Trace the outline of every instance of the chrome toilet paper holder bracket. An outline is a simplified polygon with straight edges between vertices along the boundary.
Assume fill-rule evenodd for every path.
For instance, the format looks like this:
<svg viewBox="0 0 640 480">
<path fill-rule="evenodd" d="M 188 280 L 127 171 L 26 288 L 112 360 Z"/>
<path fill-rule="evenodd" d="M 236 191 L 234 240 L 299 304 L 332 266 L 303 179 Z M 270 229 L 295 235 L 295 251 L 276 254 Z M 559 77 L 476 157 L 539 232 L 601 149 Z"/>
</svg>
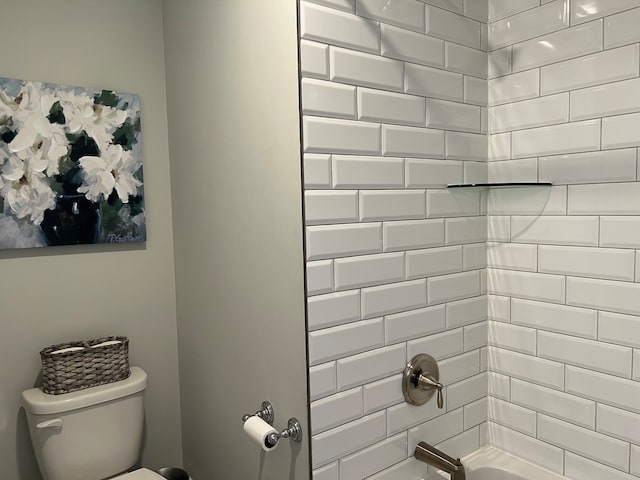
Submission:
<svg viewBox="0 0 640 480">
<path fill-rule="evenodd" d="M 279 440 L 281 438 L 288 438 L 296 442 L 301 442 L 302 438 L 302 430 L 301 426 L 299 422 L 296 418 L 290 418 L 287 424 L 287 428 L 283 430 L 279 433 L 274 433 L 269 436 L 269 441 L 275 445 Z"/>
<path fill-rule="evenodd" d="M 266 440 L 270 446 L 275 446 L 281 438 L 289 438 L 296 442 L 302 442 L 302 428 L 300 423 L 296 418 L 292 417 L 287 421 L 287 428 L 278 433 L 273 433 L 268 436 Z M 243 423 L 253 416 L 257 416 L 269 424 L 273 426 L 274 416 L 274 409 L 270 402 L 264 400 L 261 405 L 262 409 L 254 414 L 245 414 L 242 418 Z"/>
<path fill-rule="evenodd" d="M 266 422 L 270 425 L 273 425 L 274 417 L 274 410 L 270 402 L 264 400 L 261 405 L 262 409 L 253 414 L 247 414 L 243 415 L 242 419 L 243 423 L 252 416 L 256 416 L 260 418 Z"/>
</svg>

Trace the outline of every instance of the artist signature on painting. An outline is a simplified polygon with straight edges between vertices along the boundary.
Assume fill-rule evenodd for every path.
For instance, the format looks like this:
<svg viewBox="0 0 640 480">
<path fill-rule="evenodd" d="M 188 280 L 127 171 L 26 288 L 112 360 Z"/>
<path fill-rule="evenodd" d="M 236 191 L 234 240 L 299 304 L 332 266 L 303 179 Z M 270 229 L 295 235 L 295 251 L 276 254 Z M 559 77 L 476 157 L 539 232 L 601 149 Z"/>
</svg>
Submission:
<svg viewBox="0 0 640 480">
<path fill-rule="evenodd" d="M 136 235 L 136 236 L 129 234 L 124 235 L 120 234 L 110 233 L 107 238 L 108 243 L 120 243 L 137 242 L 144 241 L 144 235 Z"/>
</svg>

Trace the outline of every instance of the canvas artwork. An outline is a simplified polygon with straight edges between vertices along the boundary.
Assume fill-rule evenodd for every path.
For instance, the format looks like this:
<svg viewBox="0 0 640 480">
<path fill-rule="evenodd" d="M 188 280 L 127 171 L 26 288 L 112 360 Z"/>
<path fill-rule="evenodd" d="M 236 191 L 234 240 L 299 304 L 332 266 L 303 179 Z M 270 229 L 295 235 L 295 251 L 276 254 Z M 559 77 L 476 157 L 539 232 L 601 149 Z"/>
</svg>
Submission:
<svg viewBox="0 0 640 480">
<path fill-rule="evenodd" d="M 59 245 L 136 242 L 146 240 L 142 160 L 140 145 L 140 108 L 138 95 L 112 91 L 0 78 L 0 249 L 27 248 Z"/>
</svg>

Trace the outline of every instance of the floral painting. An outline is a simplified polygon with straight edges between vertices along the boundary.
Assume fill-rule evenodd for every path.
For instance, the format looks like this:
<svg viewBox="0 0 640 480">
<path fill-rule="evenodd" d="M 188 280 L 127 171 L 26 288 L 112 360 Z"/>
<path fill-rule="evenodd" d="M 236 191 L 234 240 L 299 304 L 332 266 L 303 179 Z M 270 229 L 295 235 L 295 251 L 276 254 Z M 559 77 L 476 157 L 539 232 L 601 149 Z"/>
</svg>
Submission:
<svg viewBox="0 0 640 480">
<path fill-rule="evenodd" d="M 142 160 L 140 145 L 140 113 L 139 96 L 132 94 L 11 79 L 0 78 L 0 248 L 25 248 L 77 244 L 134 242 L 146 240 Z"/>
</svg>

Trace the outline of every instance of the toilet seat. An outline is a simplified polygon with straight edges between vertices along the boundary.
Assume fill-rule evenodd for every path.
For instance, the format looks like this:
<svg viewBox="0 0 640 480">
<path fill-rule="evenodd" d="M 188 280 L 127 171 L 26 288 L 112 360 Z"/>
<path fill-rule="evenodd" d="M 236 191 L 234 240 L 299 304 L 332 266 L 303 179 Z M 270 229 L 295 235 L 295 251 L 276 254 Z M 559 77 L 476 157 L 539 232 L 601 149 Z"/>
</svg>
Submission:
<svg viewBox="0 0 640 480">
<path fill-rule="evenodd" d="M 141 468 L 132 472 L 126 473 L 112 478 L 109 480 L 158 480 L 165 478 L 157 473 L 145 468 Z"/>
</svg>

